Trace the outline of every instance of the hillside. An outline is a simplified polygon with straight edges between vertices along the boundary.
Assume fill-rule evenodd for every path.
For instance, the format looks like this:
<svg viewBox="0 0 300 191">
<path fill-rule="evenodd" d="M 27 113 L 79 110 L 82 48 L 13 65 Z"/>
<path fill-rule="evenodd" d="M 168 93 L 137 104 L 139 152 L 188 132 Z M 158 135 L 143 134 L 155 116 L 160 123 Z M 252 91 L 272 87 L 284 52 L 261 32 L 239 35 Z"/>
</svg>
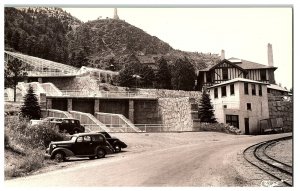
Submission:
<svg viewBox="0 0 300 191">
<path fill-rule="evenodd" d="M 204 68 L 207 64 L 214 63 L 219 60 L 219 56 L 215 54 L 208 54 L 182 51 L 173 49 L 170 45 L 134 26 L 122 20 L 110 19 L 100 19 L 83 23 L 68 13 L 59 8 L 51 8 L 31 7 L 29 8 L 5 8 L 5 48 L 31 55 L 79 67 L 84 65 L 106 69 L 113 64 L 118 71 L 126 64 L 133 62 L 144 62 L 136 58 L 142 56 L 144 60 L 156 61 L 161 57 L 165 57 L 169 63 L 174 63 L 177 58 L 187 57 L 197 70 Z"/>
<path fill-rule="evenodd" d="M 68 43 L 65 37 L 68 31 L 72 30 L 72 28 L 80 24 L 81 22 L 59 8 L 20 8 L 16 9 L 11 7 L 5 7 L 5 49 L 9 49 L 30 55 L 55 61 L 64 63 L 68 63 L 68 53 L 67 49 Z"/>
</svg>

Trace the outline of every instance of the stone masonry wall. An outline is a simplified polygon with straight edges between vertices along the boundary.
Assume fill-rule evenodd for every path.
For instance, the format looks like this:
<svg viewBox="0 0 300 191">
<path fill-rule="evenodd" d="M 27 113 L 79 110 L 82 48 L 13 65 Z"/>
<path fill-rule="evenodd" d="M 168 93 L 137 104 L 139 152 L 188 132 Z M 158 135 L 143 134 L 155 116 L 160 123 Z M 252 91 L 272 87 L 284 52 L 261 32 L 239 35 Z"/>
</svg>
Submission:
<svg viewBox="0 0 300 191">
<path fill-rule="evenodd" d="M 192 131 L 193 129 L 193 125 L 191 102 L 190 98 L 186 97 L 183 97 L 179 98 L 159 98 L 158 101 L 158 108 L 161 114 L 162 120 L 162 124 L 168 126 L 169 126 L 169 131 Z"/>
<path fill-rule="evenodd" d="M 81 76 L 83 77 L 67 78 L 51 78 L 43 79 L 43 81 L 44 83 L 49 82 L 53 83 L 58 89 L 63 90 L 69 90 L 88 91 L 98 91 L 99 89 L 98 85 L 96 80 L 91 78 L 90 76 Z"/>
<path fill-rule="evenodd" d="M 157 89 L 138 89 L 139 93 L 149 95 L 154 95 L 160 98 L 169 98 L 184 97 L 188 97 L 196 99 L 194 100 L 198 100 L 201 98 L 202 94 L 202 92 L 198 91 L 189 91 L 175 90 Z"/>
<path fill-rule="evenodd" d="M 293 102 L 289 101 L 282 100 L 282 97 L 280 96 L 276 96 L 268 95 L 269 116 L 271 118 L 282 118 L 283 120 L 283 126 L 284 132 L 291 132 L 293 129 Z"/>
</svg>

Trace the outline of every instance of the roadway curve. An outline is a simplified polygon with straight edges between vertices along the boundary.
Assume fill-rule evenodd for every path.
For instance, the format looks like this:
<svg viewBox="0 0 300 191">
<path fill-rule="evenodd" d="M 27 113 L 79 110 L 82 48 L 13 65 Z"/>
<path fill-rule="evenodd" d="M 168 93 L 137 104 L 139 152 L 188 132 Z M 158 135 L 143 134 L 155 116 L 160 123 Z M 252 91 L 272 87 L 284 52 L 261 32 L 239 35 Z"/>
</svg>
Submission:
<svg viewBox="0 0 300 191">
<path fill-rule="evenodd" d="M 88 161 L 83 162 L 70 167 L 32 176 L 5 181 L 5 186 L 11 187 L 46 186 L 245 186 L 244 178 L 237 172 L 234 166 L 236 162 L 237 154 L 242 152 L 246 147 L 259 142 L 288 135 L 290 134 L 258 136 L 245 136 L 237 139 L 217 141 L 205 144 L 196 143 L 159 149 L 155 150 L 151 149 L 144 152 L 130 155 L 130 152 L 108 156 L 104 159 Z"/>
</svg>

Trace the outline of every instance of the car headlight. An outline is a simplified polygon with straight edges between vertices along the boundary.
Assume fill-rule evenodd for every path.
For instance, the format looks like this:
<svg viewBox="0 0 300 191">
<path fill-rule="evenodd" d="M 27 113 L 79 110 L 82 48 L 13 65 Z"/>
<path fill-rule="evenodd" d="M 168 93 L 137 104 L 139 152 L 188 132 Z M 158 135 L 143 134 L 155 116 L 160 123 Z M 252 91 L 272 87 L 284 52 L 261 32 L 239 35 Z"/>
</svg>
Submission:
<svg viewBox="0 0 300 191">
<path fill-rule="evenodd" d="M 52 148 L 56 148 L 56 145 L 52 145 Z"/>
</svg>

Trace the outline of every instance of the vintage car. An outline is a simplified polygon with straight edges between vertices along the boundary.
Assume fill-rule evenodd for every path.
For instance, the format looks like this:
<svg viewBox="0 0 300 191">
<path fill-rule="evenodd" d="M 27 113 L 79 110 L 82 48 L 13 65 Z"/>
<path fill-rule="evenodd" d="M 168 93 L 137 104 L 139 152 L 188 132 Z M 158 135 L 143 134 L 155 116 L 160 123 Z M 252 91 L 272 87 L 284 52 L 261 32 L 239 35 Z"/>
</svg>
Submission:
<svg viewBox="0 0 300 191">
<path fill-rule="evenodd" d="M 107 140 L 111 145 L 114 148 L 115 152 L 120 152 L 122 148 L 126 148 L 127 146 L 126 144 L 117 138 L 116 137 L 112 137 L 109 133 L 105 132 L 98 132 L 104 135 Z"/>
<path fill-rule="evenodd" d="M 51 142 L 46 150 L 46 156 L 50 157 L 50 159 L 54 159 L 59 162 L 66 160 L 66 158 L 71 157 L 89 157 L 90 159 L 94 159 L 95 157 L 99 158 L 103 158 L 107 154 L 112 154 L 114 151 L 113 147 L 112 147 L 106 139 L 104 135 L 97 133 L 77 133 L 79 134 L 74 134 L 69 141 L 63 141 Z"/>
<path fill-rule="evenodd" d="M 53 124 L 58 128 L 60 132 L 66 132 L 72 135 L 72 134 L 81 133 L 85 132 L 85 128 L 81 125 L 79 120 L 71 118 L 62 118 L 52 117 L 48 117 L 42 120 L 43 123 L 49 123 Z"/>
</svg>

